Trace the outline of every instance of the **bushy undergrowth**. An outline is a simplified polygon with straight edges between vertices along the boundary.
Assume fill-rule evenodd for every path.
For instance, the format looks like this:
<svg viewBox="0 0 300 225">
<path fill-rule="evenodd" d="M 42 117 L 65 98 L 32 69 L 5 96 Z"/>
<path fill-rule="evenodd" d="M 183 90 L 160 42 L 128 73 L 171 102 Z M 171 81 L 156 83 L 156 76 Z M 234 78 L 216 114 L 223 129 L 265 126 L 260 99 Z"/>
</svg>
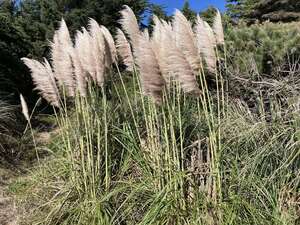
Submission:
<svg viewBox="0 0 300 225">
<path fill-rule="evenodd" d="M 296 66 L 300 56 L 300 40 L 299 23 L 297 22 L 285 24 L 276 24 L 267 22 L 263 24 L 256 24 L 251 26 L 247 26 L 244 24 L 240 24 L 239 27 L 233 27 L 228 29 L 226 36 L 228 47 L 228 62 L 237 72 L 247 77 L 251 74 L 253 79 L 259 79 L 259 75 L 275 78 L 275 76 L 281 73 L 281 74 L 289 75 L 289 71 L 295 69 L 291 66 Z"/>
<path fill-rule="evenodd" d="M 272 110 L 265 110 L 263 103 L 257 112 L 252 112 L 244 102 L 229 97 L 227 102 L 220 92 L 208 91 L 204 82 L 200 82 L 205 97 L 194 98 L 181 93 L 176 85 L 165 95 L 162 105 L 156 105 L 141 95 L 140 86 L 132 77 L 117 77 L 113 80 L 109 98 L 103 91 L 95 90 L 90 86 L 87 98 L 76 98 L 73 109 L 57 113 L 57 121 L 60 131 L 50 147 L 53 151 L 53 157 L 42 162 L 27 182 L 26 187 L 30 209 L 30 224 L 146 224 L 295 224 L 297 219 L 297 201 L 299 190 L 299 150 L 300 144 L 299 109 L 295 103 L 283 108 L 274 100 Z"/>
<path fill-rule="evenodd" d="M 279 24 L 268 23 L 258 24 L 248 27 L 243 24 L 236 28 L 230 28 L 226 34 L 227 38 L 228 71 L 227 75 L 228 81 L 228 85 L 231 95 L 246 102 L 251 111 L 257 112 L 259 108 L 258 105 L 262 105 L 268 112 L 273 107 L 279 106 L 285 108 L 292 104 L 297 104 L 300 87 L 300 79 L 299 75 L 300 71 L 299 65 L 300 53 L 299 48 L 300 44 L 299 27 L 299 23 Z"/>
<path fill-rule="evenodd" d="M 28 152 L 28 150 L 32 148 L 31 144 L 32 142 L 29 136 L 23 133 L 25 129 L 26 125 L 25 120 L 20 112 L 20 107 L 15 106 L 8 103 L 6 101 L 0 100 L 0 163 L 1 165 L 9 163 L 14 165 L 21 158 L 25 156 Z"/>
</svg>

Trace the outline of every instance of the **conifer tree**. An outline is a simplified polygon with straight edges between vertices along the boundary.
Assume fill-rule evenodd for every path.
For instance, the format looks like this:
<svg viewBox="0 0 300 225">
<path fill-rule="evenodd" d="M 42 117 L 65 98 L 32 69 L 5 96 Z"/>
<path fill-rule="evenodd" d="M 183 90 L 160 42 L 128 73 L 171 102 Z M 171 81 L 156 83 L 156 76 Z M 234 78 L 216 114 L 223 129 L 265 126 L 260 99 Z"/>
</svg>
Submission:
<svg viewBox="0 0 300 225">
<path fill-rule="evenodd" d="M 185 0 L 185 2 L 182 9 L 181 10 L 183 14 L 184 14 L 187 19 L 193 23 L 195 22 L 197 17 L 197 13 L 191 9 L 190 5 L 188 0 Z"/>
</svg>

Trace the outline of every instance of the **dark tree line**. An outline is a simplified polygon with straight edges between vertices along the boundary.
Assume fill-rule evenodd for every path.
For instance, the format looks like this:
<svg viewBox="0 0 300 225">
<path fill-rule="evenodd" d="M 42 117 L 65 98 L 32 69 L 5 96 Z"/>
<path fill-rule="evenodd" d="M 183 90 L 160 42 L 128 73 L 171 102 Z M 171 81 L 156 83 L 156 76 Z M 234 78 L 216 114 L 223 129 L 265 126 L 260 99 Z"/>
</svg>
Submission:
<svg viewBox="0 0 300 225">
<path fill-rule="evenodd" d="M 228 4 L 227 3 L 228 12 L 231 17 L 238 18 L 242 18 L 250 22 L 261 21 L 259 22 L 270 20 L 268 21 L 276 22 L 280 21 L 287 22 L 298 20 L 300 20 L 300 0 L 227 0 Z"/>
</svg>

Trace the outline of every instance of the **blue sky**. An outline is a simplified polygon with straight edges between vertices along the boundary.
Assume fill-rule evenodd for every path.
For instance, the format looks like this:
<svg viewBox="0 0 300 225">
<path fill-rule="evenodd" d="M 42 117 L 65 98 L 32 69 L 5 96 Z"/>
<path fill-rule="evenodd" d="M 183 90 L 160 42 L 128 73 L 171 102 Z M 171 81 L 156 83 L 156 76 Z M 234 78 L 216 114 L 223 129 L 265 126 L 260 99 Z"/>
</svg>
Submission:
<svg viewBox="0 0 300 225">
<path fill-rule="evenodd" d="M 217 8 L 222 11 L 224 11 L 225 10 L 226 0 L 189 0 L 190 5 L 192 9 L 198 12 L 203 10 L 207 8 L 209 6 L 213 6 Z M 167 10 L 168 14 L 172 14 L 175 8 L 180 9 L 181 9 L 185 1 L 186 0 L 150 0 L 150 2 L 163 5 L 166 7 L 166 12 Z"/>
</svg>

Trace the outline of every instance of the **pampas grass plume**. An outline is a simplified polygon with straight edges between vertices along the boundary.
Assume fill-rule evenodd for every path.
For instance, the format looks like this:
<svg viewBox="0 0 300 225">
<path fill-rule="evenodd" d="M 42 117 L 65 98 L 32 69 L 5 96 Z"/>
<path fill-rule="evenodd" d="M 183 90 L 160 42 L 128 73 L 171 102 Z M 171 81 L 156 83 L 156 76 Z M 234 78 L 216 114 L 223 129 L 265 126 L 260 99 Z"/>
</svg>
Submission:
<svg viewBox="0 0 300 225">
<path fill-rule="evenodd" d="M 101 30 L 103 34 L 104 38 L 106 42 L 105 45 L 106 45 L 105 52 L 105 64 L 106 68 L 110 68 L 113 63 L 116 63 L 117 56 L 117 52 L 114 40 L 110 32 L 105 26 L 101 26 Z"/>
<path fill-rule="evenodd" d="M 119 21 L 121 25 L 124 32 L 128 35 L 134 51 L 135 51 L 135 47 L 139 46 L 138 45 L 138 41 L 140 38 L 141 31 L 140 33 L 138 22 L 136 17 L 134 13 L 130 7 L 126 5 L 125 5 L 123 10 L 120 13 L 122 17 L 120 21 Z"/>
<path fill-rule="evenodd" d="M 160 65 L 165 76 L 165 80 L 169 83 L 170 78 L 174 79 L 180 82 L 182 89 L 187 93 L 200 94 L 200 91 L 194 75 L 194 72 L 184 54 L 180 48 L 176 45 L 176 41 L 175 37 L 174 32 L 171 25 L 165 21 L 161 20 L 155 19 L 154 38 L 153 40 L 156 47 L 155 48 L 159 58 Z"/>
<path fill-rule="evenodd" d="M 106 46 L 105 48 L 106 43 L 105 38 L 100 26 L 99 25 L 95 20 L 91 19 L 89 21 L 89 30 L 91 38 L 91 44 L 90 42 L 91 52 L 91 59 L 90 57 L 91 62 L 90 63 L 94 69 L 93 70 L 95 74 L 94 76 L 96 81 L 99 86 L 102 86 L 104 82 L 105 65 L 105 56 Z"/>
<path fill-rule="evenodd" d="M 59 29 L 55 33 L 53 40 L 51 44 L 52 59 L 52 63 L 54 71 L 54 75 L 58 81 L 60 86 L 65 86 L 68 94 L 73 97 L 75 93 L 75 81 L 73 75 L 73 69 L 71 57 L 73 49 L 73 44 L 66 23 L 62 18 Z"/>
<path fill-rule="evenodd" d="M 175 13 L 173 21 L 173 28 L 175 36 L 176 42 L 176 44 L 181 50 L 184 54 L 190 65 L 195 72 L 196 73 L 198 73 L 201 63 L 200 59 L 200 55 L 197 49 L 197 46 L 195 37 L 190 23 L 184 15 L 178 10 L 176 10 Z"/>
<path fill-rule="evenodd" d="M 134 61 L 132 53 L 131 47 L 125 35 L 122 30 L 118 29 L 117 28 L 116 41 L 116 45 L 118 53 L 120 56 L 128 71 L 133 71 L 134 65 Z"/>
<path fill-rule="evenodd" d="M 28 106 L 22 94 L 20 94 L 20 98 L 22 110 L 22 112 L 24 116 L 27 121 L 30 121 L 29 110 L 28 111 Z"/>
<path fill-rule="evenodd" d="M 198 16 L 197 18 L 197 22 L 195 28 L 195 32 L 197 40 L 197 44 L 199 52 L 204 56 L 204 59 L 206 63 L 207 68 L 209 72 L 214 73 L 216 72 L 216 63 L 217 59 L 215 50 L 217 43 L 216 45 L 216 40 L 213 32 L 211 28 L 208 23 L 204 21 Z"/>
<path fill-rule="evenodd" d="M 159 65 L 158 60 L 155 53 L 152 48 L 150 43 L 146 36 L 140 34 L 138 41 L 139 45 L 137 46 L 136 53 L 136 61 L 140 72 L 141 82 L 144 94 L 153 97 L 156 103 L 161 103 L 162 99 L 162 95 L 163 89 L 165 85 L 165 82 L 161 74 Z"/>
<path fill-rule="evenodd" d="M 41 63 L 35 60 L 30 59 L 26 58 L 22 58 L 22 60 L 26 66 L 30 69 L 34 84 L 36 85 L 36 89 L 40 91 L 39 92 L 48 102 L 54 106 L 58 107 L 60 106 L 59 101 L 59 95 L 52 70 L 50 65 L 46 59 L 44 60 L 44 64 Z"/>
<path fill-rule="evenodd" d="M 213 24 L 213 29 L 215 36 L 217 44 L 223 45 L 225 44 L 224 37 L 224 32 L 222 23 L 222 19 L 221 14 L 218 9 L 216 15 L 217 16 L 215 16 Z"/>
</svg>

